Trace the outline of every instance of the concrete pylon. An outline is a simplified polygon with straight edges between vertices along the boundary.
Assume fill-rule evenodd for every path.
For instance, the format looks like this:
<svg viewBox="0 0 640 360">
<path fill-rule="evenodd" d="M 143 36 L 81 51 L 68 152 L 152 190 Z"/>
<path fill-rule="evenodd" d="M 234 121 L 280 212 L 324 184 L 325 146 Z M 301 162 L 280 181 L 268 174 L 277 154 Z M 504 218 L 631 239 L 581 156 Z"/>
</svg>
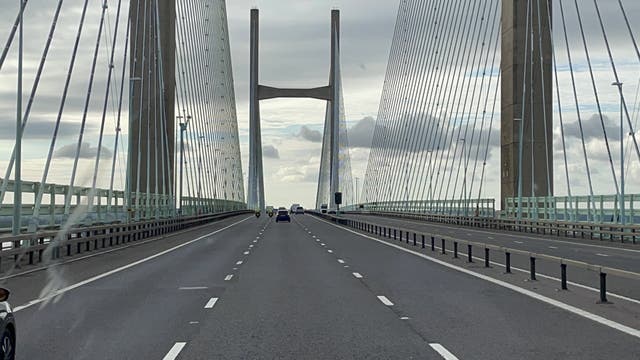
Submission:
<svg viewBox="0 0 640 360">
<path fill-rule="evenodd" d="M 501 192 L 502 208 L 505 208 L 505 198 L 518 197 L 520 180 L 522 197 L 537 196 L 553 196 L 553 121 L 552 54 L 549 19 L 550 19 L 551 0 L 530 1 L 524 0 L 503 0 L 502 4 L 501 123 Z M 523 130 L 521 135 L 520 119 L 522 119 Z M 527 3 L 532 4 L 527 10 Z"/>
<path fill-rule="evenodd" d="M 136 191 L 146 193 L 148 187 L 151 193 L 155 193 L 156 179 L 161 193 L 164 185 L 168 194 L 174 191 L 167 187 L 175 185 L 174 165 L 175 129 L 174 103 L 175 99 L 175 19 L 176 13 L 175 0 L 157 0 L 158 11 L 157 15 L 152 1 L 132 0 L 130 4 L 130 17 L 131 29 L 130 52 L 131 56 L 130 67 L 130 106 L 128 180 L 131 193 L 135 196 Z M 161 56 L 156 60 L 157 53 L 152 52 L 160 45 L 158 52 Z M 162 159 L 165 159 L 165 170 L 162 174 Z M 154 34 L 156 27 L 159 33 L 159 40 Z M 164 150 L 164 146 L 168 147 L 168 160 Z M 161 69 L 162 85 L 158 81 Z M 154 176 L 158 172 L 158 179 Z"/>
<path fill-rule="evenodd" d="M 250 23 L 250 91 L 249 104 L 250 108 L 249 143 L 249 163 L 248 196 L 247 203 L 249 208 L 261 211 L 265 209 L 264 185 L 263 174 L 263 165 L 259 103 L 259 9 L 252 9 Z"/>
<path fill-rule="evenodd" d="M 340 191 L 340 158 L 339 154 L 340 120 L 340 47 L 339 43 L 340 23 L 339 10 L 331 10 L 331 63 L 329 85 L 321 87 L 288 89 L 259 85 L 259 12 L 256 8 L 251 10 L 250 49 L 250 142 L 248 192 L 247 202 L 250 209 L 263 210 L 265 208 L 261 135 L 259 101 L 267 99 L 280 98 L 313 98 L 327 101 L 329 109 L 328 124 L 330 128 L 330 179 L 331 207 L 335 209 L 334 193 Z"/>
</svg>

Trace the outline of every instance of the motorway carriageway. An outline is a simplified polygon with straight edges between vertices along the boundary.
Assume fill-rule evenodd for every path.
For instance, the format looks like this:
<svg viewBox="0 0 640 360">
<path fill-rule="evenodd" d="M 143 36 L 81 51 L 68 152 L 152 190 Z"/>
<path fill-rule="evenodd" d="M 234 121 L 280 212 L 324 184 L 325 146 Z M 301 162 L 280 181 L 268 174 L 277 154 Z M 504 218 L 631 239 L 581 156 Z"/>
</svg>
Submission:
<svg viewBox="0 0 640 360">
<path fill-rule="evenodd" d="M 562 303 L 549 303 L 534 295 L 429 260 L 406 249 L 384 243 L 308 215 L 293 216 L 293 223 L 276 223 L 272 219 L 243 216 L 227 219 L 154 242 L 3 280 L 12 291 L 18 327 L 17 359 L 406 359 L 640 359 L 640 331 L 614 322 L 596 322 L 585 312 L 572 312 Z"/>
</svg>

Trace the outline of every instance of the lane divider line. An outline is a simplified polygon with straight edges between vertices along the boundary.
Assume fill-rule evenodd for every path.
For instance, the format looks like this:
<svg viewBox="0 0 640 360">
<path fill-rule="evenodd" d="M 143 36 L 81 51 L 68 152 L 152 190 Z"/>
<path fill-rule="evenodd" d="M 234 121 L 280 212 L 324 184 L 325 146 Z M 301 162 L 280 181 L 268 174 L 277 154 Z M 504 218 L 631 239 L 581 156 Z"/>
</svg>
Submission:
<svg viewBox="0 0 640 360">
<path fill-rule="evenodd" d="M 385 296 L 380 295 L 376 297 L 385 305 L 388 306 L 393 306 L 394 304 Z"/>
<path fill-rule="evenodd" d="M 230 281 L 233 277 L 234 275 L 232 274 L 227 275 L 224 279 L 226 281 Z"/>
<path fill-rule="evenodd" d="M 204 308 L 206 309 L 210 309 L 213 308 L 219 299 L 218 297 L 212 297 L 207 303 Z"/>
<path fill-rule="evenodd" d="M 52 299 L 60 295 L 77 288 L 94 282 L 101 279 L 157 258 L 163 255 L 167 254 L 201 240 L 221 232 L 250 219 L 252 217 L 248 217 L 244 219 L 217 230 L 210 233 L 206 234 L 184 243 L 139 260 L 134 262 L 100 274 L 66 287 L 54 291 L 48 295 L 37 299 L 32 300 L 22 305 L 18 306 L 13 309 L 13 312 L 17 312 L 35 305 Z"/>
<path fill-rule="evenodd" d="M 167 354 L 164 356 L 163 360 L 175 360 L 178 356 L 179 354 L 186 345 L 186 342 L 176 342 Z"/>
<path fill-rule="evenodd" d="M 472 276 L 492 283 L 537 300 L 567 311 L 579 316 L 593 321 L 640 339 L 640 330 L 625 325 L 603 317 L 582 309 L 531 291 L 495 278 L 469 270 L 465 268 L 431 257 L 416 251 L 412 250 L 381 240 L 375 238 L 329 222 L 318 219 L 315 220 L 326 223 L 343 230 L 377 242 L 382 244 L 414 255 L 443 266 Z"/>
<path fill-rule="evenodd" d="M 331 249 L 327 250 L 328 253 L 333 253 L 333 250 L 329 250 Z"/>
<path fill-rule="evenodd" d="M 344 260 L 340 259 L 336 260 L 341 264 L 344 264 L 346 262 Z"/>
<path fill-rule="evenodd" d="M 237 260 L 236 265 L 242 265 L 243 263 L 243 261 L 238 261 Z"/>
<path fill-rule="evenodd" d="M 179 287 L 179 290 L 205 290 L 209 288 L 205 286 L 192 286 L 190 287 Z"/>
<path fill-rule="evenodd" d="M 360 273 L 356 272 L 353 272 L 353 276 L 358 279 L 362 279 L 363 277 Z"/>
<path fill-rule="evenodd" d="M 440 354 L 445 360 L 459 360 L 459 359 L 445 348 L 445 347 L 438 343 L 430 343 L 429 346 L 434 350 Z"/>
<path fill-rule="evenodd" d="M 247 255 L 251 254 L 250 253 L 249 251 L 246 251 L 242 254 Z"/>
</svg>

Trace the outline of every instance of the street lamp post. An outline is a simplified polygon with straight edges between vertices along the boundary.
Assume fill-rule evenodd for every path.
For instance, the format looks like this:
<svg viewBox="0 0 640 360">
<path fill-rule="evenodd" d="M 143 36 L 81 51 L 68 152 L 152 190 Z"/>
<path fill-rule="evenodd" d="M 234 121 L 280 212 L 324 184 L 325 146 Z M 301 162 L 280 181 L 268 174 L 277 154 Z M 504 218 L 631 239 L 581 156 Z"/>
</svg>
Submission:
<svg viewBox="0 0 640 360">
<path fill-rule="evenodd" d="M 189 121 L 188 117 L 185 122 L 182 122 L 183 116 L 177 116 L 179 121 L 180 129 L 180 175 L 179 184 L 180 190 L 179 194 L 180 198 L 180 214 L 183 215 L 183 176 L 184 154 L 184 134 L 187 129 Z"/>
<path fill-rule="evenodd" d="M 619 91 L 620 97 L 620 220 L 622 225 L 626 224 L 625 215 L 625 199 L 624 166 L 624 136 L 623 113 L 623 96 L 622 89 L 623 83 L 617 81 L 612 83 L 612 86 L 617 86 Z"/>
</svg>

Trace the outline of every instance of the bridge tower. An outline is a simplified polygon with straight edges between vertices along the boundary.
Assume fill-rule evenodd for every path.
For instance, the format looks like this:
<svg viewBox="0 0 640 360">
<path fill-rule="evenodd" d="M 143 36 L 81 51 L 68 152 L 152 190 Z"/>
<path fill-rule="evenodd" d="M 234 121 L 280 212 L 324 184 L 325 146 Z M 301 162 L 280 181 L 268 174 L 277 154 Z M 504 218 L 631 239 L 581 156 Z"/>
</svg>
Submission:
<svg viewBox="0 0 640 360">
<path fill-rule="evenodd" d="M 250 48 L 250 137 L 248 193 L 247 205 L 251 209 L 257 209 L 264 210 L 265 206 L 261 134 L 259 101 L 276 98 L 313 98 L 328 101 L 328 115 L 326 119 L 329 123 L 329 139 L 323 139 L 329 145 L 330 173 L 330 179 L 331 209 L 336 207 L 333 194 L 340 189 L 339 143 L 340 131 L 340 49 L 339 40 L 340 30 L 339 26 L 340 20 L 339 10 L 331 10 L 331 61 L 329 85 L 321 87 L 289 89 L 266 86 L 259 83 L 259 9 L 251 9 Z"/>
<path fill-rule="evenodd" d="M 530 1 L 526 0 L 502 0 L 502 52 L 501 74 L 501 201 L 504 209 L 505 198 L 553 196 L 553 155 L 552 58 L 552 41 L 550 36 L 551 0 Z"/>
<path fill-rule="evenodd" d="M 128 172 L 129 190 L 131 194 L 147 192 L 147 183 L 153 193 L 156 181 L 156 171 L 146 171 L 161 166 L 162 152 L 168 147 L 168 168 L 164 172 L 158 171 L 158 184 L 159 188 L 172 186 L 175 182 L 174 161 L 175 139 L 174 113 L 175 93 L 175 53 L 176 45 L 175 28 L 176 6 L 175 0 L 157 0 L 157 14 L 150 1 L 134 0 L 130 2 L 129 20 L 131 25 L 130 36 L 130 105 L 128 141 L 129 147 Z M 164 134 L 154 130 L 163 117 Z M 157 84 L 159 78 L 163 80 L 163 84 Z M 149 156 L 140 156 L 136 154 L 149 154 Z"/>
</svg>

